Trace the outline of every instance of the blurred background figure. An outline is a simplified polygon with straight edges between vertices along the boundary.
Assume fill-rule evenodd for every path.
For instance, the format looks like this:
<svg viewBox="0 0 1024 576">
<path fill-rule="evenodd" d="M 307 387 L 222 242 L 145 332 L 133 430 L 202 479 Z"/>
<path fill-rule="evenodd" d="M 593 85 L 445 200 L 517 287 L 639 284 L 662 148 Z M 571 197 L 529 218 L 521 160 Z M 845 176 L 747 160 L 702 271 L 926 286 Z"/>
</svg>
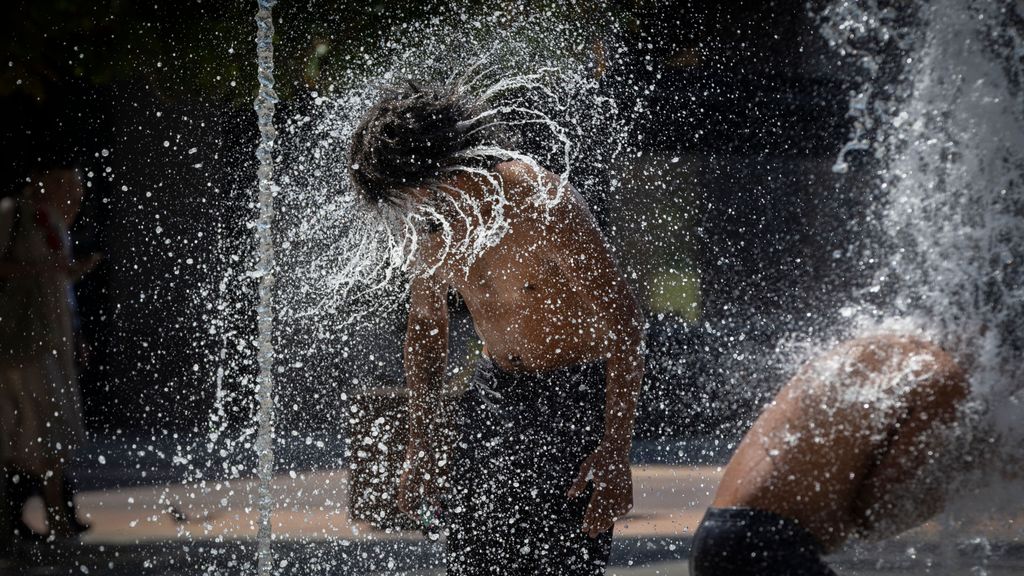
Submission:
<svg viewBox="0 0 1024 576">
<path fill-rule="evenodd" d="M 0 497 L 0 528 L 8 545 L 18 539 L 41 540 L 47 535 L 34 532 L 21 518 L 24 504 L 36 491 L 42 493 L 50 538 L 71 538 L 89 528 L 76 519 L 72 483 L 66 472 L 74 450 L 85 441 L 75 361 L 77 312 L 72 284 L 95 267 L 101 258 L 96 253 L 80 261 L 72 261 L 69 229 L 77 217 L 84 194 L 79 171 L 62 159 L 39 164 L 18 196 L 0 201 L 0 463 L 3 469 L 3 493 Z"/>
</svg>

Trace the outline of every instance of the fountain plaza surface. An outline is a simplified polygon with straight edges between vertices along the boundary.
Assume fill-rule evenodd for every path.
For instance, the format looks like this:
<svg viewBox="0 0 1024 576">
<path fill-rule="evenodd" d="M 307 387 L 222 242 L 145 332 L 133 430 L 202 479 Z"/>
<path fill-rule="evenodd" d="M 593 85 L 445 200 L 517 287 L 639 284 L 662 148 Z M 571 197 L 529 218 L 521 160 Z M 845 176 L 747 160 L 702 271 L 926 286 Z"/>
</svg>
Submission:
<svg viewBox="0 0 1024 576">
<path fill-rule="evenodd" d="M 156 484 L 137 485 L 123 471 L 118 479 L 116 459 L 108 455 L 106 473 L 93 472 L 80 477 L 84 489 L 78 496 L 80 515 L 94 527 L 79 542 L 23 546 L 16 561 L 0 565 L 0 575 L 75 574 L 129 575 L 250 574 L 253 570 L 259 514 L 257 507 L 258 479 L 248 478 L 184 484 L 161 475 L 159 466 L 151 466 Z M 278 574 L 443 574 L 443 543 L 430 541 L 415 531 L 382 531 L 353 519 L 348 508 L 350 475 L 344 470 L 297 470 L 276 474 L 271 488 L 276 504 L 272 515 L 274 562 Z M 686 563 L 692 534 L 711 501 L 722 471 L 718 464 L 666 463 L 646 456 L 642 445 L 634 457 L 634 510 L 617 523 L 610 575 L 688 574 Z M 1021 538 L 1024 515 L 1017 511 L 1012 515 L 986 517 L 983 524 L 938 519 L 885 544 L 850 547 L 829 559 L 839 574 L 1024 574 L 1024 543 Z M 29 524 L 42 529 L 42 502 L 33 499 L 27 513 Z M 92 450 L 110 450 L 101 444 Z"/>
</svg>

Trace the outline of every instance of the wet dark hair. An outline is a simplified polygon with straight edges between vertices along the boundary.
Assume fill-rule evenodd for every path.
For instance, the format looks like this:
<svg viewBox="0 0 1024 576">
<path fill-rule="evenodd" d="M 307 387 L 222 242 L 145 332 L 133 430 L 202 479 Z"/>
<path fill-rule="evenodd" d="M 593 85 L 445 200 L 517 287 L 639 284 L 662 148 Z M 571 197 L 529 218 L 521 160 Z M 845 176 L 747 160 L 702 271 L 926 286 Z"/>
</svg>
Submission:
<svg viewBox="0 0 1024 576">
<path fill-rule="evenodd" d="M 366 112 L 353 133 L 349 151 L 349 175 L 359 195 L 373 205 L 398 202 L 401 188 L 425 184 L 437 179 L 444 169 L 459 163 L 469 163 L 455 157 L 457 153 L 482 143 L 485 138 L 484 130 L 470 134 L 473 127 L 462 124 L 478 114 L 480 109 L 471 99 L 461 94 L 457 85 L 431 88 L 409 80 L 403 84 L 385 89 L 385 95 Z"/>
</svg>

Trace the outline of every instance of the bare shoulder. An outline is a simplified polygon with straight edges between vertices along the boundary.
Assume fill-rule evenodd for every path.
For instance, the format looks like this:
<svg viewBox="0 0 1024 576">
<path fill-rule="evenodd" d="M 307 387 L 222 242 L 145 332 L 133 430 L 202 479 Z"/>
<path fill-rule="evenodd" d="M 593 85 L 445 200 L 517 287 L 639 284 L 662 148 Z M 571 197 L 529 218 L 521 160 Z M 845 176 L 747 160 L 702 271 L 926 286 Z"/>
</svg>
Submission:
<svg viewBox="0 0 1024 576">
<path fill-rule="evenodd" d="M 937 344 L 919 335 L 894 333 L 880 333 L 856 338 L 844 343 L 840 348 L 845 353 L 856 357 L 863 362 L 871 365 L 893 359 L 905 362 L 910 362 L 931 368 L 946 371 L 958 369 L 957 363 L 949 353 Z"/>
<path fill-rule="evenodd" d="M 950 393 L 961 394 L 966 380 L 955 359 L 938 345 L 919 335 L 892 332 L 866 335 L 844 341 L 805 362 L 787 386 L 791 394 L 811 393 L 814 398 L 823 393 L 838 394 L 847 399 L 861 398 L 859 391 L 864 391 L 868 400 L 884 390 L 902 393 L 907 392 L 906 384 L 913 383 L 909 388 L 923 392 L 949 388 Z"/>
<path fill-rule="evenodd" d="M 847 353 L 868 369 L 876 373 L 895 371 L 910 375 L 916 383 L 915 389 L 916 393 L 961 396 L 965 395 L 968 387 L 965 373 L 953 355 L 937 344 L 921 336 L 909 334 L 890 333 L 867 336 L 855 339 L 846 344 Z"/>
<path fill-rule="evenodd" d="M 561 176 L 541 167 L 517 160 L 512 160 L 495 165 L 495 172 L 502 178 L 506 197 L 512 202 L 520 206 L 536 206 L 543 209 L 547 213 L 551 211 L 565 211 L 589 217 L 589 210 L 584 200 L 570 183 L 563 181 Z M 564 212 L 561 216 L 569 215 Z"/>
<path fill-rule="evenodd" d="M 519 160 L 508 160 L 497 164 L 494 169 L 497 174 L 502 177 L 507 187 L 515 187 L 534 186 L 539 180 L 542 181 L 553 175 L 549 171 Z"/>
</svg>

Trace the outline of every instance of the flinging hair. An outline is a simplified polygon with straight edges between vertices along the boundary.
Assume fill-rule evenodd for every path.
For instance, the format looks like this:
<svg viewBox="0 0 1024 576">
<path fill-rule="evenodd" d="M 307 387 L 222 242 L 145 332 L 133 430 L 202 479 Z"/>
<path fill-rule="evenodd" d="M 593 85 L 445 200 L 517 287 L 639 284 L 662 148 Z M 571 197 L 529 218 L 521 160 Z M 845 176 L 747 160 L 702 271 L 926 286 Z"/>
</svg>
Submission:
<svg viewBox="0 0 1024 576">
<path fill-rule="evenodd" d="M 459 83 L 443 87 L 430 87 L 408 80 L 403 84 L 387 88 L 383 97 L 366 112 L 353 133 L 349 153 L 349 174 L 358 194 L 372 205 L 399 203 L 402 188 L 429 184 L 435 181 L 444 170 L 459 163 L 456 153 L 482 144 L 485 137 L 483 130 L 473 132 L 469 121 L 477 115 L 478 107 L 471 98 L 461 93 Z"/>
</svg>

